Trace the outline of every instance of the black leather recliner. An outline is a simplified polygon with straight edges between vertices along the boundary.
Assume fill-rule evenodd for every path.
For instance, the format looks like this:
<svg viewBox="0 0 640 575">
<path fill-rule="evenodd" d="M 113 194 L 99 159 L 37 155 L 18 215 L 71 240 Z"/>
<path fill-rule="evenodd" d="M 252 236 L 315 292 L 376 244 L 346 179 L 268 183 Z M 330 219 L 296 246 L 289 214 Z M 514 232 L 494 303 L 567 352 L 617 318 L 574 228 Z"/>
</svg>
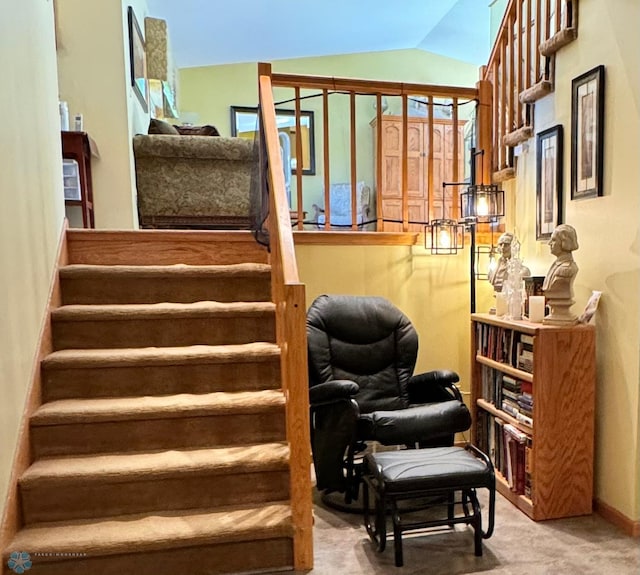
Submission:
<svg viewBox="0 0 640 575">
<path fill-rule="evenodd" d="M 366 441 L 374 440 L 384 445 L 405 445 L 410 448 L 453 445 L 455 433 L 470 429 L 471 417 L 455 384 L 460 379 L 455 372 L 446 370 L 432 371 L 417 375 L 413 374 L 418 352 L 418 336 L 409 319 L 389 301 L 380 297 L 336 295 L 321 295 L 313 302 L 307 313 L 307 323 L 312 447 L 317 489 L 326 493 L 335 491 L 344 492 L 347 504 L 357 498 L 360 476 L 354 460 L 357 453 L 364 450 Z"/>
</svg>

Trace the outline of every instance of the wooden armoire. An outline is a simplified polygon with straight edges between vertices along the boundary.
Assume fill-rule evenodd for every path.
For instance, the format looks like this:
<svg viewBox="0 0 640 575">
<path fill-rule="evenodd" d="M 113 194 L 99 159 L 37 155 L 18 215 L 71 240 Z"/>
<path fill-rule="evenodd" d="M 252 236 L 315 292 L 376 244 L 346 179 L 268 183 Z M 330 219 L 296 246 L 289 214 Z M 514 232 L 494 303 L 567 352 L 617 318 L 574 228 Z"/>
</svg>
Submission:
<svg viewBox="0 0 640 575">
<path fill-rule="evenodd" d="M 429 173 L 429 117 L 408 117 L 408 160 L 407 187 L 408 221 L 418 223 L 409 223 L 407 228 L 403 230 L 402 171 L 403 137 L 402 126 L 402 116 L 384 115 L 382 119 L 382 179 L 375 184 L 380 192 L 379 210 L 384 223 L 379 231 L 423 231 L 427 221 L 439 218 L 459 219 L 459 186 L 448 186 L 443 190 L 443 182 L 463 181 L 464 175 L 464 120 L 458 120 L 457 135 L 457 171 L 454 167 L 454 128 L 452 119 L 433 118 L 433 159 L 432 178 Z M 377 117 L 371 123 L 374 130 L 374 156 L 377 156 Z"/>
</svg>

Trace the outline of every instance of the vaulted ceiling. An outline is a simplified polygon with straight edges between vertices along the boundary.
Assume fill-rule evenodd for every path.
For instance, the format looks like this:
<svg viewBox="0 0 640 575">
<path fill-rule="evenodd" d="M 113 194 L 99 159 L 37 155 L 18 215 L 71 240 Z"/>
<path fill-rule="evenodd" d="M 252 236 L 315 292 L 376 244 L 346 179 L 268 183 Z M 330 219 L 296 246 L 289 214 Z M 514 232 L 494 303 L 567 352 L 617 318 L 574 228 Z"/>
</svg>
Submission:
<svg viewBox="0 0 640 575">
<path fill-rule="evenodd" d="M 179 67 L 186 67 L 246 62 L 269 61 L 292 58 L 415 48 L 436 53 L 480 65 L 486 62 L 489 52 L 489 0 L 322 0 L 318 2 L 303 0 L 147 0 L 150 16 L 167 19 L 175 63 Z"/>
</svg>

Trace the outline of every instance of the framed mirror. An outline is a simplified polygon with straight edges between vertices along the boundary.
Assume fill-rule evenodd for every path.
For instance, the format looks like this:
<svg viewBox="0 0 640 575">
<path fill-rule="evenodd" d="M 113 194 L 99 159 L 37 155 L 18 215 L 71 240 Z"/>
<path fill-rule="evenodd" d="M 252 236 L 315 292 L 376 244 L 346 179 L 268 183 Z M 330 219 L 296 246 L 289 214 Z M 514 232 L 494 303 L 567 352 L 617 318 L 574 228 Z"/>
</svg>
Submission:
<svg viewBox="0 0 640 575">
<path fill-rule="evenodd" d="M 285 154 L 284 162 L 291 164 L 291 173 L 296 175 L 296 150 L 297 140 L 295 110 L 276 109 L 276 119 L 281 145 Z M 314 130 L 314 112 L 301 110 L 300 115 L 300 128 L 302 140 L 302 175 L 315 175 L 316 171 L 315 162 Z M 258 124 L 258 113 L 256 107 L 231 106 L 231 136 L 253 139 L 257 137 Z M 289 147 L 289 151 L 285 148 Z"/>
</svg>

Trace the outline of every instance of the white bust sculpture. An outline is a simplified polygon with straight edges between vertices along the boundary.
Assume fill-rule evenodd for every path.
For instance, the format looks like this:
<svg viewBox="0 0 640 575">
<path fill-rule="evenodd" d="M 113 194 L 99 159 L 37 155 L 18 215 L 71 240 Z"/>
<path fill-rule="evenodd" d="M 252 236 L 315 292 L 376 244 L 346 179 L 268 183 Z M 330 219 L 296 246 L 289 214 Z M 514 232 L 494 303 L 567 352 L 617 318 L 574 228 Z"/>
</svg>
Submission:
<svg viewBox="0 0 640 575">
<path fill-rule="evenodd" d="M 559 325 L 572 323 L 576 322 L 576 316 L 570 313 L 570 308 L 573 304 L 573 282 L 578 271 L 578 267 L 573 258 L 572 252 L 579 248 L 576 230 L 568 224 L 561 224 L 555 228 L 549 241 L 550 252 L 557 257 L 547 272 L 542 288 L 551 312 L 544 318 L 543 323 Z"/>
<path fill-rule="evenodd" d="M 499 236 L 497 250 L 500 255 L 496 268 L 490 271 L 488 275 L 488 280 L 492 285 L 495 292 L 501 292 L 508 274 L 508 262 L 512 256 L 512 245 L 514 238 L 514 233 L 506 232 Z M 522 278 L 531 276 L 530 270 L 525 266 L 521 266 Z"/>
</svg>

